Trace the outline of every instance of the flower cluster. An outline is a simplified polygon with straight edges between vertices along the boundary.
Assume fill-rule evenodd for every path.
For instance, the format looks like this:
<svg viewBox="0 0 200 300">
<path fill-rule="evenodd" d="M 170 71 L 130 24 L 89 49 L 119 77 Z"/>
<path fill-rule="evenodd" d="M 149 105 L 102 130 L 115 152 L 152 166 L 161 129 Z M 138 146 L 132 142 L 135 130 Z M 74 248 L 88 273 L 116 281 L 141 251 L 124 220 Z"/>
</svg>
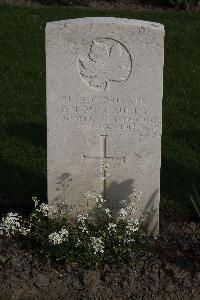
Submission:
<svg viewBox="0 0 200 300">
<path fill-rule="evenodd" d="M 69 235 L 69 231 L 66 229 L 64 228 L 62 229 L 58 232 L 54 232 L 50 234 L 48 238 L 49 238 L 49 242 L 54 245 L 57 245 L 62 243 L 67 240 Z"/>
<path fill-rule="evenodd" d="M 127 221 L 128 226 L 127 224 L 126 228 L 128 233 L 133 233 L 138 231 L 139 229 L 139 223 L 138 219 L 131 219 Z"/>
<path fill-rule="evenodd" d="M 102 208 L 102 207 L 106 200 L 104 199 L 103 198 L 101 194 L 94 191 L 93 191 L 86 193 L 85 196 L 86 199 L 91 201 L 95 202 L 97 208 Z"/>
<path fill-rule="evenodd" d="M 65 207 L 61 206 L 50 206 L 41 202 L 35 197 L 33 197 L 35 208 L 28 221 L 25 222 L 21 216 L 17 213 L 9 213 L 3 218 L 0 227 L 0 234 L 13 235 L 17 234 L 22 235 L 27 235 L 26 239 L 30 240 L 30 244 L 38 253 L 42 253 L 46 256 L 67 262 L 72 262 L 77 263 L 82 266 L 91 266 L 109 261 L 113 263 L 123 262 L 130 258 L 130 254 L 137 249 L 144 246 L 145 232 L 141 222 L 132 215 L 136 208 L 130 205 L 130 200 L 122 200 L 120 204 L 120 209 L 118 213 L 112 211 L 107 205 L 107 201 L 98 193 L 93 191 L 86 194 L 86 198 L 93 201 L 95 205 L 90 206 L 95 208 L 88 214 L 79 214 L 75 219 L 71 214 L 67 212 Z M 136 192 L 133 196 L 135 203 L 141 193 Z"/>
<path fill-rule="evenodd" d="M 121 208 L 118 213 L 118 220 L 125 220 L 126 219 L 128 214 L 127 215 L 127 211 L 123 208 Z"/>
<path fill-rule="evenodd" d="M 104 251 L 104 244 L 102 240 L 102 237 L 96 238 L 98 237 L 91 237 L 91 242 L 94 252 L 95 256 L 97 253 L 102 253 L 103 255 Z"/>
<path fill-rule="evenodd" d="M 116 231 L 117 224 L 113 223 L 109 223 L 108 225 L 108 229 L 109 233 L 113 232 L 117 232 Z"/>
<path fill-rule="evenodd" d="M 124 237 L 123 241 L 125 245 L 126 244 L 133 243 L 135 242 L 135 239 L 133 238 L 128 237 Z"/>
<path fill-rule="evenodd" d="M 95 208 L 96 208 L 101 211 L 104 215 L 106 215 L 107 218 L 111 218 L 112 216 L 111 210 L 107 207 L 106 206 L 106 201 L 102 196 L 101 194 L 94 191 L 92 191 L 87 193 L 86 192 L 85 197 L 88 201 L 89 200 L 93 201 L 95 204 Z"/>
<path fill-rule="evenodd" d="M 48 215 L 49 208 L 47 204 L 43 203 L 41 203 L 39 207 L 40 208 L 36 208 L 36 211 L 41 212 L 44 217 L 47 217 Z"/>
<path fill-rule="evenodd" d="M 88 214 L 79 214 L 77 217 L 77 222 L 79 227 L 83 233 L 88 233 L 87 224 L 86 226 L 86 221 L 88 218 Z"/>
<path fill-rule="evenodd" d="M 38 197 L 32 197 L 33 203 L 34 201 L 36 211 L 40 213 L 45 217 L 49 216 L 48 215 L 49 210 L 49 206 L 47 204 L 43 203 L 40 204 L 40 201 L 36 198 Z"/>
<path fill-rule="evenodd" d="M 50 218 L 61 217 L 64 213 L 65 215 L 65 212 L 63 208 L 63 204 L 62 203 L 56 206 L 51 206 L 47 204 L 43 203 L 40 203 L 40 199 L 39 201 L 38 198 L 34 196 L 32 199 L 34 203 L 36 212 L 40 213 L 44 216 L 42 217 L 52 217 Z"/>
<path fill-rule="evenodd" d="M 106 213 L 107 217 L 111 218 L 112 217 L 111 210 L 109 208 L 105 208 L 102 210 Z"/>
<path fill-rule="evenodd" d="M 29 224 L 29 228 L 26 228 L 21 216 L 17 213 L 15 213 L 9 212 L 3 219 L 2 217 L 2 222 L 0 225 L 0 233 L 1 235 L 5 234 L 8 236 L 14 235 L 18 233 L 22 234 L 23 235 L 27 235 L 30 231 L 30 226 Z"/>
</svg>

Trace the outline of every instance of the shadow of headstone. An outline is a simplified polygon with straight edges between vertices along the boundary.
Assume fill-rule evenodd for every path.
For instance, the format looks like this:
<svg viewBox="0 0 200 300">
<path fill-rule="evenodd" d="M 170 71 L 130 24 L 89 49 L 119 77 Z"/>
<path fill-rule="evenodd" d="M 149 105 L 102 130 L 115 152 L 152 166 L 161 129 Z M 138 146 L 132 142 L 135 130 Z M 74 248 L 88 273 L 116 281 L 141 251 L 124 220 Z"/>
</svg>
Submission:
<svg viewBox="0 0 200 300">
<path fill-rule="evenodd" d="M 47 193 L 46 189 L 47 183 L 45 175 L 34 172 L 28 168 L 24 168 L 16 164 L 11 162 L 7 162 L 4 160 L 0 160 L 0 209 L 1 213 L 6 213 L 10 211 L 17 211 L 23 213 L 29 213 L 33 209 L 34 205 L 32 201 L 32 196 L 37 196 L 43 202 L 47 202 Z"/>
<path fill-rule="evenodd" d="M 109 186 L 107 187 L 105 192 L 106 198 L 106 200 L 105 205 L 112 211 L 114 218 L 117 215 L 121 208 L 125 208 L 128 206 L 131 201 L 131 196 L 133 195 L 134 181 L 133 179 L 127 179 L 120 183 L 118 183 L 115 181 L 111 182 Z"/>
<path fill-rule="evenodd" d="M 27 140 L 31 144 L 38 147 L 47 148 L 46 135 L 47 130 L 46 125 L 45 123 L 40 124 L 31 122 L 33 123 L 11 123 L 7 125 L 6 131 L 8 135 L 12 135 L 21 139 Z"/>
</svg>

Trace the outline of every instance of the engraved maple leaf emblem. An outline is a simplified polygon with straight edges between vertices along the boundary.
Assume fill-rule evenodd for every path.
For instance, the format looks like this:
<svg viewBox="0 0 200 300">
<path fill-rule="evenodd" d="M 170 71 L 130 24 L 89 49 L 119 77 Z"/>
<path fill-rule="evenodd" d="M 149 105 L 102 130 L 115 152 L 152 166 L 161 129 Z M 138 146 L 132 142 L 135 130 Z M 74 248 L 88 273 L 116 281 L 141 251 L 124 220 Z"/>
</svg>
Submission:
<svg viewBox="0 0 200 300">
<path fill-rule="evenodd" d="M 109 39 L 100 39 L 92 42 L 90 48 L 88 55 L 84 58 L 79 59 L 78 63 L 79 67 L 80 74 L 85 82 L 91 87 L 107 90 L 114 87 L 122 84 L 129 77 L 131 69 L 131 61 L 130 56 L 126 48 L 120 43 L 116 41 Z"/>
</svg>

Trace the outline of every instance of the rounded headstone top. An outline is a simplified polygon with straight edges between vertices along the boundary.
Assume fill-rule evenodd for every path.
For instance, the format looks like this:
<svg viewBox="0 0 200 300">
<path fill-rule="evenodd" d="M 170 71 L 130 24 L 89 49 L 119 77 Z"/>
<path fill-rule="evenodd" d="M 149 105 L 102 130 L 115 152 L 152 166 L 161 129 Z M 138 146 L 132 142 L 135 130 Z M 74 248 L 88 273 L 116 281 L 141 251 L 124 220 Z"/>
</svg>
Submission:
<svg viewBox="0 0 200 300">
<path fill-rule="evenodd" d="M 163 36 L 165 32 L 164 27 L 164 25 L 154 22 L 146 21 L 135 19 L 120 18 L 108 17 L 87 17 L 85 18 L 79 18 L 50 22 L 46 24 L 46 30 L 54 29 L 59 27 L 60 29 L 69 26 L 81 25 L 81 26 L 93 24 L 103 24 L 125 26 L 130 26 L 147 28 L 152 30 L 153 31 L 158 31 L 163 33 Z"/>
</svg>

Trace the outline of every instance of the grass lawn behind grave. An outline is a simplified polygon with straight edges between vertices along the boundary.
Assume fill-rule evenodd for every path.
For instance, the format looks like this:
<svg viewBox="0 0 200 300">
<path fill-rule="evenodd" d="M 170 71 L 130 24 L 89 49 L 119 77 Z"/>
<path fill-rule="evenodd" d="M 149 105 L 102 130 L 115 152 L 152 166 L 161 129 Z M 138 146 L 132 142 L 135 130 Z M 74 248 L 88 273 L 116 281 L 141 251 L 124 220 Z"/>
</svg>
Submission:
<svg viewBox="0 0 200 300">
<path fill-rule="evenodd" d="M 19 8 L 0 6 L 0 133 L 0 205 L 1 211 L 19 209 L 28 210 L 32 207 L 31 196 L 38 195 L 42 200 L 46 200 L 46 146 L 45 83 L 45 63 L 44 32 L 46 22 L 57 20 L 90 16 L 110 16 L 140 19 L 163 23 L 166 31 L 165 47 L 163 118 L 162 155 L 161 186 L 161 207 L 187 208 L 191 217 L 195 216 L 189 197 L 191 190 L 191 180 L 194 179 L 200 187 L 200 66 L 200 40 L 199 36 L 200 28 L 200 14 L 188 12 L 147 12 L 143 11 L 137 12 L 107 12 L 76 8 L 51 7 Z"/>
</svg>

